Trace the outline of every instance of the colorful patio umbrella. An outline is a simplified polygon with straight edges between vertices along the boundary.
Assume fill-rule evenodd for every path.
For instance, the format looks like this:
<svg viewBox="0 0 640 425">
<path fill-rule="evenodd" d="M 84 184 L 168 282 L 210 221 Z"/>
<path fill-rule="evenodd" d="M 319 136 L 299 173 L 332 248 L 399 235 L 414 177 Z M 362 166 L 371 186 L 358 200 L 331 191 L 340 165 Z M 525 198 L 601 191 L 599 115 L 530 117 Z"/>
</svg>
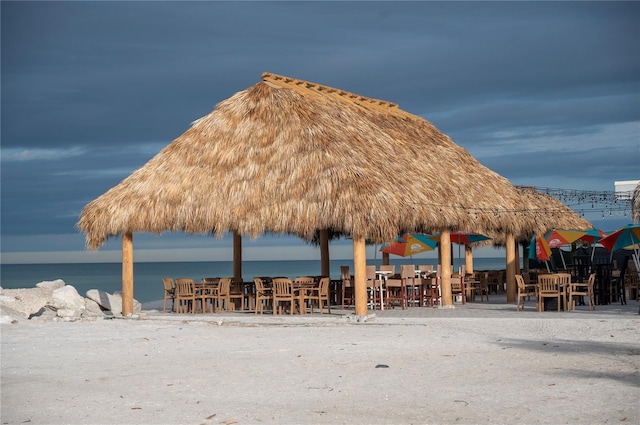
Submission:
<svg viewBox="0 0 640 425">
<path fill-rule="evenodd" d="M 452 243 L 463 244 L 468 244 L 482 241 L 492 239 L 489 237 L 481 234 L 475 233 L 471 233 L 459 230 L 450 233 L 450 240 Z M 437 233 L 428 237 L 439 242 L 441 234 Z"/>
<path fill-rule="evenodd" d="M 546 241 L 545 238 L 538 236 L 534 234 L 531 240 L 529 247 L 529 259 L 535 259 L 544 261 L 548 271 L 549 271 L 549 267 L 548 262 L 551 257 L 551 250 Z"/>
<path fill-rule="evenodd" d="M 588 233 L 586 231 L 578 230 L 555 229 L 550 231 L 544 236 L 549 248 L 557 248 L 561 246 L 574 244 L 573 243 Z M 566 269 L 566 263 L 563 255 L 560 251 L 560 256 L 563 264 L 563 268 Z"/>
<path fill-rule="evenodd" d="M 598 242 L 612 253 L 620 249 L 640 243 L 640 224 L 629 224 L 620 229 L 617 230 L 603 238 Z"/>
<path fill-rule="evenodd" d="M 473 243 L 491 239 L 490 237 L 481 234 L 462 231 L 461 229 L 456 231 L 450 232 L 450 239 L 451 243 L 455 243 L 459 244 L 458 249 L 458 263 L 461 260 L 460 245 L 465 245 Z M 428 237 L 432 239 L 439 242 L 441 234 L 437 233 Z"/>
<path fill-rule="evenodd" d="M 549 248 L 555 248 L 560 246 L 569 245 L 578 240 L 584 236 L 587 235 L 587 231 L 578 230 L 574 230 L 554 229 L 547 233 L 544 238 L 548 244 Z"/>
<path fill-rule="evenodd" d="M 605 232 L 599 229 L 590 229 L 586 231 L 585 230 L 585 235 L 582 236 L 578 239 L 587 242 L 592 244 L 597 242 L 606 236 Z"/>
<path fill-rule="evenodd" d="M 379 251 L 402 256 L 404 257 L 432 250 L 436 247 L 437 243 L 425 235 L 410 233 L 399 237 L 395 242 L 385 245 Z"/>
</svg>

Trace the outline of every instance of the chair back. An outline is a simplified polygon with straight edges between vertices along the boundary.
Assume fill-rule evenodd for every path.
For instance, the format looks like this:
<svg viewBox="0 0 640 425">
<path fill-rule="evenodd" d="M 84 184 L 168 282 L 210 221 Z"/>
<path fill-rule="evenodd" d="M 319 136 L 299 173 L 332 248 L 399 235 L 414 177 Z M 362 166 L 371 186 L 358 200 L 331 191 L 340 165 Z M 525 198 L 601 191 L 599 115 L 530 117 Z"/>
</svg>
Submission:
<svg viewBox="0 0 640 425">
<path fill-rule="evenodd" d="M 405 280 L 411 278 L 412 280 L 415 276 L 415 266 L 413 265 L 401 265 L 401 279 Z"/>
<path fill-rule="evenodd" d="M 165 292 L 170 293 L 175 292 L 176 286 L 175 280 L 174 279 L 169 277 L 165 277 L 164 279 L 163 277 L 163 283 Z"/>
<path fill-rule="evenodd" d="M 221 297 L 226 296 L 230 294 L 231 280 L 231 278 L 221 278 L 219 279 L 218 288 L 218 295 Z"/>
<path fill-rule="evenodd" d="M 201 282 L 203 283 L 207 283 L 214 284 L 218 283 L 219 279 L 218 277 L 204 277 L 206 278 L 202 278 Z"/>
<path fill-rule="evenodd" d="M 390 274 L 394 274 L 395 272 L 395 265 L 381 265 L 379 270 L 381 271 L 390 272 Z"/>
<path fill-rule="evenodd" d="M 432 272 L 433 270 L 433 265 L 418 265 L 418 270 L 422 272 Z"/>
<path fill-rule="evenodd" d="M 543 274 L 538 276 L 538 284 L 541 292 L 558 292 L 559 290 L 558 279 L 557 275 L 549 274 Z"/>
<path fill-rule="evenodd" d="M 558 273 L 557 275 L 558 279 L 558 283 L 561 285 L 565 285 L 565 286 L 571 283 L 571 277 L 572 277 L 570 273 Z"/>
<path fill-rule="evenodd" d="M 292 283 L 291 279 L 287 278 L 273 278 L 273 291 L 275 296 L 293 296 Z"/>
<path fill-rule="evenodd" d="M 349 266 L 341 266 L 341 276 L 342 282 L 344 286 L 351 286 L 351 279 L 350 270 Z"/>
<path fill-rule="evenodd" d="M 254 277 L 254 283 L 256 288 L 256 292 L 261 294 L 265 292 L 265 288 L 262 279 L 258 277 Z"/>
<path fill-rule="evenodd" d="M 525 282 L 523 276 L 519 274 L 516 274 L 515 277 L 517 285 L 517 288 L 522 292 L 524 292 L 525 288 Z"/>
<path fill-rule="evenodd" d="M 375 284 L 376 278 L 376 266 L 374 265 L 367 265 L 366 268 L 366 276 L 367 286 L 372 286 Z"/>
<path fill-rule="evenodd" d="M 195 284 L 193 279 L 189 278 L 177 278 L 176 281 L 176 290 L 178 295 L 184 296 L 195 295 Z"/>
<path fill-rule="evenodd" d="M 589 275 L 589 276 L 587 284 L 588 287 L 592 292 L 594 284 L 595 283 L 596 273 L 593 273 Z"/>
<path fill-rule="evenodd" d="M 330 279 L 329 277 L 322 277 L 319 282 L 319 295 L 324 298 L 328 298 L 329 295 Z"/>
<path fill-rule="evenodd" d="M 315 279 L 313 277 L 309 276 L 302 276 L 300 277 L 296 277 L 295 282 L 298 284 L 311 285 L 315 283 Z"/>
</svg>

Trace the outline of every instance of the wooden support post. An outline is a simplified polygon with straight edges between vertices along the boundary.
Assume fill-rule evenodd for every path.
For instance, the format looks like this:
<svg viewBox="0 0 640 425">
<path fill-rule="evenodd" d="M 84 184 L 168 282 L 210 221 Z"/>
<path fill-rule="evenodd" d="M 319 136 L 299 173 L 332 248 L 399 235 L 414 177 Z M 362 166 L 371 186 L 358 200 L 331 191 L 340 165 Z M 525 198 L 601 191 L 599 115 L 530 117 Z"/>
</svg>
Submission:
<svg viewBox="0 0 640 425">
<path fill-rule="evenodd" d="M 471 274 L 473 274 L 473 251 L 471 246 L 469 245 L 465 245 L 465 263 L 466 273 Z"/>
<path fill-rule="evenodd" d="M 517 274 L 521 274 L 520 260 L 520 256 L 519 243 L 516 241 L 514 241 L 515 257 L 515 273 Z"/>
<path fill-rule="evenodd" d="M 448 229 L 441 232 L 440 241 L 440 245 L 441 249 L 439 250 L 442 274 L 441 280 L 441 287 L 442 305 L 452 307 L 453 305 L 451 285 L 451 277 L 452 273 L 451 260 L 451 249 L 450 232 Z"/>
<path fill-rule="evenodd" d="M 506 284 L 507 302 L 512 302 L 516 301 L 516 283 L 515 279 L 516 267 L 515 242 L 515 239 L 513 234 L 506 234 Z"/>
<path fill-rule="evenodd" d="M 382 255 L 382 264 L 385 265 L 389 265 L 389 253 L 385 252 L 383 252 Z"/>
<path fill-rule="evenodd" d="M 238 279 L 242 279 L 242 237 L 239 233 L 234 231 L 233 236 L 233 274 L 234 278 Z"/>
<path fill-rule="evenodd" d="M 330 267 L 329 244 L 329 233 L 328 229 L 320 229 L 319 233 L 320 239 L 320 244 L 321 266 L 321 276 L 330 276 Z"/>
<path fill-rule="evenodd" d="M 126 317 L 133 315 L 133 289 L 134 285 L 133 270 L 133 239 L 131 231 L 122 235 L 122 315 Z"/>
<path fill-rule="evenodd" d="M 367 301 L 366 274 L 366 261 L 365 238 L 353 238 L 354 275 L 355 315 L 358 316 L 366 316 L 368 312 Z"/>
</svg>

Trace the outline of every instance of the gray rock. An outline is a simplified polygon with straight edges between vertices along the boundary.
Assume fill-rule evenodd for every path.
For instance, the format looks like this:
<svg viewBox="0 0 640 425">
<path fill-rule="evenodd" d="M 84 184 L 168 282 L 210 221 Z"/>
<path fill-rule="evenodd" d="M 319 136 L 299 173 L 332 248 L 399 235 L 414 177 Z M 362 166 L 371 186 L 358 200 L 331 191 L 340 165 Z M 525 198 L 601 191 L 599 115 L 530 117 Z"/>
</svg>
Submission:
<svg viewBox="0 0 640 425">
<path fill-rule="evenodd" d="M 93 300 L 85 297 L 85 310 L 81 317 L 86 318 L 101 318 L 105 316 L 105 315 L 101 307 Z"/>
<path fill-rule="evenodd" d="M 104 310 L 110 311 L 115 316 L 120 317 L 122 314 L 122 297 L 117 297 L 104 291 L 96 289 L 91 289 L 86 292 L 86 297 L 96 303 Z"/>
<path fill-rule="evenodd" d="M 35 313 L 28 318 L 32 321 L 41 322 L 49 322 L 58 320 L 57 312 L 53 308 L 49 306 L 45 306 Z"/>
<path fill-rule="evenodd" d="M 96 289 L 92 289 L 86 292 L 86 297 L 94 301 L 105 310 L 111 311 L 115 317 L 122 317 L 122 296 L 120 292 L 116 292 L 112 294 Z M 142 308 L 141 304 L 137 300 L 133 299 L 133 313 L 140 313 Z"/>
<path fill-rule="evenodd" d="M 48 303 L 51 297 L 53 292 L 46 288 L 35 287 L 35 288 L 4 289 L 0 297 L 0 305 L 9 307 L 15 311 L 19 312 L 22 317 L 27 318 L 33 314 L 36 313 Z"/>
<path fill-rule="evenodd" d="M 69 285 L 66 285 L 62 287 L 54 290 L 50 301 L 47 305 L 53 307 L 57 312 L 58 317 L 65 318 L 80 318 L 86 309 L 84 298 L 80 296 L 74 287 Z"/>
<path fill-rule="evenodd" d="M 36 284 L 36 287 L 39 288 L 48 290 L 52 292 L 57 289 L 61 288 L 65 286 L 65 282 L 61 279 L 56 279 L 58 280 L 50 281 L 43 281 Z"/>
</svg>

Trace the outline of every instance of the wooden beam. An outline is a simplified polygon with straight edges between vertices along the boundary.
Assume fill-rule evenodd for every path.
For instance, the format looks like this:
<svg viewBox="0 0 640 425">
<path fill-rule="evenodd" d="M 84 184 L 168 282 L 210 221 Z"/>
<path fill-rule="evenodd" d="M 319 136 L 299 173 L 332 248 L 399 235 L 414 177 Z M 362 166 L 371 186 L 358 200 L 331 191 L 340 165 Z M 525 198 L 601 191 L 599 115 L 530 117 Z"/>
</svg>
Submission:
<svg viewBox="0 0 640 425">
<path fill-rule="evenodd" d="M 321 229 L 319 233 L 320 239 L 320 244 L 321 266 L 321 276 L 330 276 L 330 267 L 329 244 L 329 233 L 328 229 Z"/>
<path fill-rule="evenodd" d="M 233 274 L 234 278 L 238 279 L 242 279 L 242 236 L 238 233 L 234 231 L 233 236 Z"/>
<path fill-rule="evenodd" d="M 469 245 L 465 245 L 465 263 L 466 273 L 474 274 L 473 273 L 473 250 L 471 246 Z"/>
<path fill-rule="evenodd" d="M 452 272 L 451 261 L 451 249 L 450 232 L 448 229 L 441 232 L 440 241 L 440 245 L 441 249 L 439 250 L 442 274 L 441 279 L 441 287 L 442 305 L 451 307 L 453 305 L 451 285 L 451 276 Z"/>
<path fill-rule="evenodd" d="M 513 234 L 506 234 L 506 284 L 507 302 L 512 302 L 516 301 L 516 283 L 515 279 L 516 267 L 515 239 Z"/>
<path fill-rule="evenodd" d="M 365 238 L 353 238 L 354 275 L 355 311 L 356 316 L 365 316 L 368 314 L 367 301 L 366 274 L 366 261 Z"/>
<path fill-rule="evenodd" d="M 385 252 L 383 252 L 382 255 L 382 264 L 385 265 L 389 265 L 389 253 Z"/>
<path fill-rule="evenodd" d="M 126 317 L 133 315 L 133 289 L 134 285 L 133 270 L 133 239 L 131 231 L 122 235 L 122 315 Z"/>
</svg>

